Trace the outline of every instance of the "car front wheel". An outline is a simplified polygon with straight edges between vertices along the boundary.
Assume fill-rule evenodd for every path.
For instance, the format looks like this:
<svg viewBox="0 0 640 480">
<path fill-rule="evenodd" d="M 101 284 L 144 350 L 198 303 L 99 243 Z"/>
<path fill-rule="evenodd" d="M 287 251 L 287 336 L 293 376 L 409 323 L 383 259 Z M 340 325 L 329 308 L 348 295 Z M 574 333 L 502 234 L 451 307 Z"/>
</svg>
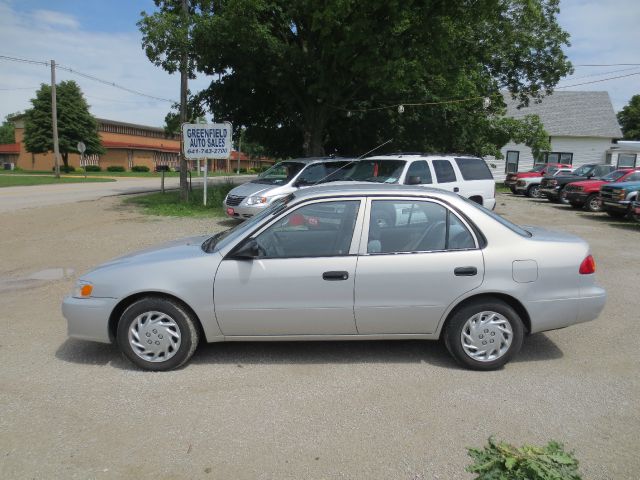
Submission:
<svg viewBox="0 0 640 480">
<path fill-rule="evenodd" d="M 199 340 L 199 336 L 195 321 L 182 305 L 168 298 L 149 296 L 136 301 L 125 310 L 120 319 L 117 330 L 117 342 L 124 355 L 133 363 L 143 369 L 157 371 L 164 371 L 178 368 L 189 360 L 195 351 Z"/>
<path fill-rule="evenodd" d="M 520 349 L 523 341 L 524 333 L 523 323 L 519 316 L 511 306 L 497 299 L 485 299 L 472 302 L 457 310 L 449 320 L 444 335 L 445 343 L 449 351 L 458 362 L 467 367 L 476 370 L 492 370 L 499 369 L 511 359 Z"/>
<path fill-rule="evenodd" d="M 602 211 L 602 204 L 600 199 L 598 195 L 596 194 L 591 194 L 587 199 L 586 203 L 585 201 L 585 206 L 588 211 L 593 212 L 598 212 Z"/>
<path fill-rule="evenodd" d="M 538 185 L 533 185 L 527 188 L 526 195 L 531 198 L 541 198 L 540 186 Z"/>
</svg>

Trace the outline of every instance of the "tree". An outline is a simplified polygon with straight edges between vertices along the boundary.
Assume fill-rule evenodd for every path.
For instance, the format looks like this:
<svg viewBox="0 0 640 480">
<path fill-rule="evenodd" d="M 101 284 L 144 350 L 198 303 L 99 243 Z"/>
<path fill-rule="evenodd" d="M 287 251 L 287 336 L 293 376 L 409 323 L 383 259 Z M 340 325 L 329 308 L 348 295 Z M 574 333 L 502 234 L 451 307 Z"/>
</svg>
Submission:
<svg viewBox="0 0 640 480">
<path fill-rule="evenodd" d="M 629 102 L 617 115 L 618 120 L 621 126 L 624 138 L 628 140 L 640 140 L 640 95 L 634 95 Z"/>
<path fill-rule="evenodd" d="M 90 114 L 88 105 L 78 85 L 73 81 L 64 81 L 56 85 L 57 118 L 59 141 L 59 149 L 65 167 L 68 167 L 68 153 L 77 153 L 77 144 L 81 141 L 86 144 L 86 155 L 101 154 L 106 152 L 101 143 L 95 118 Z M 24 142 L 27 151 L 33 153 L 44 153 L 53 150 L 51 99 L 51 85 L 42 84 L 35 97 L 31 102 L 33 107 L 25 112 L 25 127 Z"/>
<path fill-rule="evenodd" d="M 10 144 L 15 143 L 15 133 L 14 124 L 12 118 L 20 113 L 14 113 L 6 116 L 5 119 L 0 127 L 0 144 Z"/>
<path fill-rule="evenodd" d="M 247 127 L 247 141 L 257 141 L 275 155 L 320 155 L 328 151 L 349 154 L 361 153 L 392 137 L 392 149 L 432 149 L 481 151 L 490 139 L 499 137 L 492 119 L 505 111 L 500 90 L 506 89 L 524 105 L 550 93 L 561 78 L 573 70 L 561 48 L 568 43 L 568 34 L 557 25 L 558 0 L 409 1 L 405 0 L 192 0 L 189 57 L 194 69 L 214 77 L 209 87 L 200 94 L 215 116 Z M 162 53 L 173 27 L 166 23 L 156 29 L 143 30 L 145 49 Z M 397 111 L 398 104 L 430 104 L 406 107 L 404 114 Z M 494 100 L 488 110 L 483 107 L 484 96 Z"/>
</svg>

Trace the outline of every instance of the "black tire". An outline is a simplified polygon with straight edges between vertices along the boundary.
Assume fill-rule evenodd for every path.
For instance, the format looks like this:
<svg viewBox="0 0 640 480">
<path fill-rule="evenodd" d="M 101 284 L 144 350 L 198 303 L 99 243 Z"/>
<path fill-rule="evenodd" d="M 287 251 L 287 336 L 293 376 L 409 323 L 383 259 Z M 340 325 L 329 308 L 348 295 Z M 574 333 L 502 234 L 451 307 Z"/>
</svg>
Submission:
<svg viewBox="0 0 640 480">
<path fill-rule="evenodd" d="M 563 189 L 561 189 L 558 193 L 558 197 L 556 198 L 555 203 L 563 204 L 564 205 L 568 205 L 569 203 L 569 201 L 562 195 L 563 193 Z"/>
<path fill-rule="evenodd" d="M 589 195 L 585 203 L 585 208 L 587 211 L 594 212 L 601 212 L 602 210 L 602 203 L 601 203 L 597 194 L 592 194 L 590 195 Z"/>
<path fill-rule="evenodd" d="M 122 314 L 118 324 L 116 339 L 118 345 L 125 356 L 133 363 L 142 369 L 156 371 L 165 371 L 177 368 L 186 363 L 193 356 L 199 341 L 199 332 L 196 326 L 196 321 L 188 311 L 180 304 L 170 299 L 156 296 L 147 296 L 130 305 Z M 150 337 L 147 341 L 163 341 L 163 333 L 168 336 L 173 332 L 179 334 L 180 342 L 178 348 L 174 351 L 169 352 L 170 357 L 166 360 L 154 361 L 146 360 L 136 353 L 129 340 L 129 333 L 133 323 L 140 317 L 148 312 L 158 312 L 169 317 L 175 325 L 158 329 L 159 333 L 154 330 L 145 334 Z M 154 319 L 154 315 L 150 315 L 149 319 Z M 158 340 L 153 337 L 157 333 Z"/>
<path fill-rule="evenodd" d="M 511 192 L 511 193 L 515 195 L 516 194 L 516 190 L 515 186 L 510 186 L 509 188 Z"/>
<path fill-rule="evenodd" d="M 540 187 L 539 185 L 535 184 L 528 187 L 526 192 L 526 196 L 530 198 L 541 198 Z"/>
<path fill-rule="evenodd" d="M 578 203 L 572 202 L 570 202 L 571 207 L 575 209 L 579 209 L 583 207 L 583 205 Z"/>
<path fill-rule="evenodd" d="M 446 347 L 454 358 L 465 367 L 475 370 L 487 371 L 501 368 L 519 351 L 522 345 L 524 334 L 524 328 L 522 320 L 514 309 L 503 301 L 492 298 L 486 298 L 473 301 L 457 309 L 450 318 L 445 326 L 444 337 Z M 508 322 L 512 332 L 511 343 L 503 354 L 494 360 L 479 361 L 473 358 L 465 352 L 462 339 L 462 331 L 468 320 L 482 312 L 495 312 L 502 316 Z M 486 335 L 492 335 L 491 331 Z"/>
<path fill-rule="evenodd" d="M 627 214 L 627 212 L 626 211 L 612 210 L 606 210 L 606 212 L 610 217 L 618 219 L 624 218 Z"/>
</svg>

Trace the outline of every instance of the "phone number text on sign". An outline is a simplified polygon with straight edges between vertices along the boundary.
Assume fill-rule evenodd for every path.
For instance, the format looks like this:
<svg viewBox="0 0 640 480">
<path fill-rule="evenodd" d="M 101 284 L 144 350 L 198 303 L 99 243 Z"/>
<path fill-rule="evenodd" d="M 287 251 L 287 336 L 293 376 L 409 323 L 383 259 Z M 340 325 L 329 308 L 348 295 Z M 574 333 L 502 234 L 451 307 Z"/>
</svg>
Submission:
<svg viewBox="0 0 640 480">
<path fill-rule="evenodd" d="M 225 159 L 230 157 L 232 146 L 232 133 L 230 124 L 227 123 L 223 124 L 182 124 L 183 153 L 187 159 L 200 159 L 204 158 L 217 159 Z"/>
</svg>

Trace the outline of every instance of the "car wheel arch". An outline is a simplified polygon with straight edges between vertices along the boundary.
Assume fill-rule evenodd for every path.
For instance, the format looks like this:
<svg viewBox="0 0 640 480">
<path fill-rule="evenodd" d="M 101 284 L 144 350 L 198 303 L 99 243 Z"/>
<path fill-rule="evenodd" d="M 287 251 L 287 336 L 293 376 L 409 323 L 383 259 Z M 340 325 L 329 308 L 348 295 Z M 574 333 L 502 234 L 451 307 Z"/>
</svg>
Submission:
<svg viewBox="0 0 640 480">
<path fill-rule="evenodd" d="M 480 205 L 483 205 L 483 197 L 480 195 L 474 195 L 470 197 L 469 196 L 469 200 L 473 201 Z"/>
<path fill-rule="evenodd" d="M 127 308 L 137 301 L 149 297 L 160 298 L 173 301 L 177 303 L 189 313 L 195 321 L 199 336 L 206 341 L 206 336 L 200 319 L 193 309 L 185 301 L 174 295 L 165 292 L 157 291 L 145 291 L 132 294 L 120 300 L 111 312 L 108 323 L 109 337 L 112 343 L 115 343 L 118 325 L 120 318 Z"/>
<path fill-rule="evenodd" d="M 454 306 L 453 303 L 444 317 L 445 321 L 441 321 L 437 334 L 441 339 L 443 331 L 445 331 L 447 324 L 457 311 L 469 304 L 481 300 L 498 300 L 502 301 L 514 309 L 521 319 L 524 325 L 525 330 L 525 334 L 531 332 L 531 320 L 528 312 L 522 303 L 514 297 L 508 294 L 497 292 L 483 292 L 460 299 Z"/>
</svg>

